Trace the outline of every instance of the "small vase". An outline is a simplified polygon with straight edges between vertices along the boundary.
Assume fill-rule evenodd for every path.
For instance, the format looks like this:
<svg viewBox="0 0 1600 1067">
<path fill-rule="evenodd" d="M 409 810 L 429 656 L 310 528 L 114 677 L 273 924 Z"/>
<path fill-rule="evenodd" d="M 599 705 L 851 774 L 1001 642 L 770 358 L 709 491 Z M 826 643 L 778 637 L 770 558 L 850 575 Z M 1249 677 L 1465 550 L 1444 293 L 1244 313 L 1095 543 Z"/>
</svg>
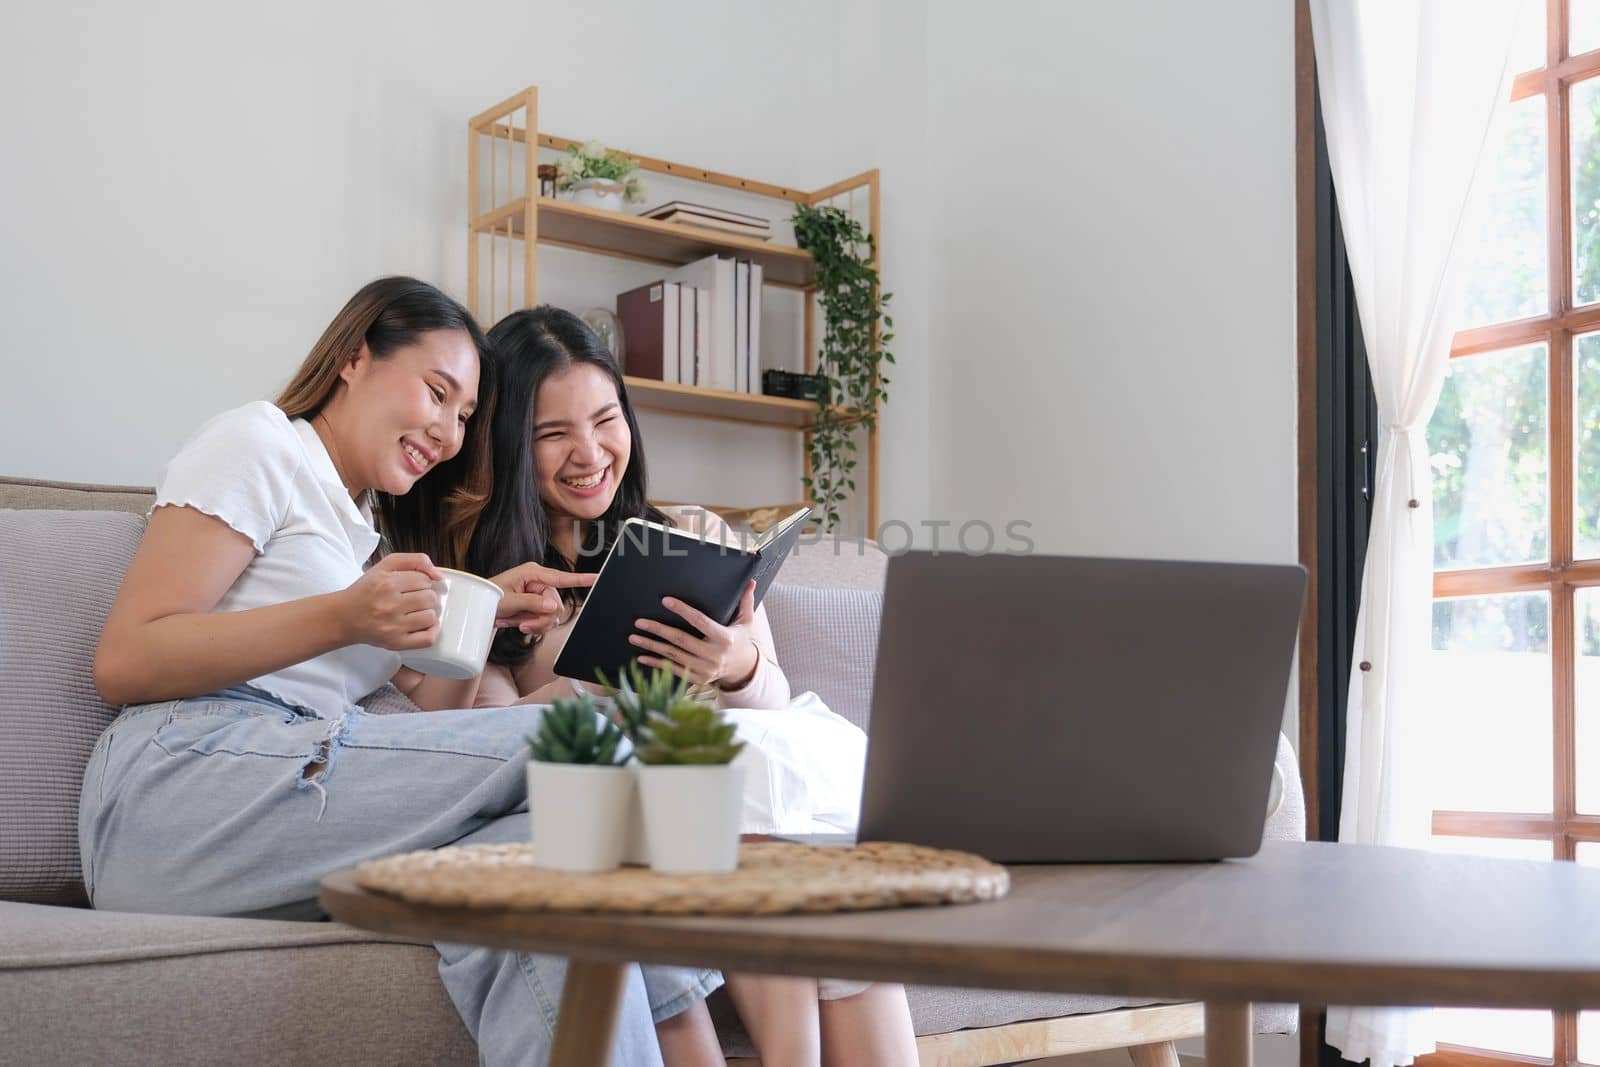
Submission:
<svg viewBox="0 0 1600 1067">
<path fill-rule="evenodd" d="M 622 181 L 600 178 L 586 178 L 578 181 L 572 186 L 571 201 L 576 204 L 611 211 L 622 211 L 624 203 L 624 185 Z"/>
<path fill-rule="evenodd" d="M 744 765 L 731 763 L 720 765 L 642 765 L 639 769 L 639 788 L 650 867 L 654 872 L 670 874 L 729 873 L 737 868 L 743 796 Z"/>
<path fill-rule="evenodd" d="M 579 872 L 603 872 L 615 869 L 621 861 L 627 825 L 637 791 L 634 774 L 625 766 L 573 765 L 530 760 L 528 767 L 528 794 L 535 865 L 542 868 Z"/>
</svg>

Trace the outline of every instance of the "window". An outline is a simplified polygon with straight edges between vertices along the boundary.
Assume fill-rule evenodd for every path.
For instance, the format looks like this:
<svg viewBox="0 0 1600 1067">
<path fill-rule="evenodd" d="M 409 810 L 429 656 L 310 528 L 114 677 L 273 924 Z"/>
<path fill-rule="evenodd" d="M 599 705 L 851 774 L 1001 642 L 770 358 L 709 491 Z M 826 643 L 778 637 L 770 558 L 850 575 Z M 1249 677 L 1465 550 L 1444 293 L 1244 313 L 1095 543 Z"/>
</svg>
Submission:
<svg viewBox="0 0 1600 1067">
<path fill-rule="evenodd" d="M 1451 366 L 1428 434 L 1436 515 L 1430 771 L 1435 849 L 1499 856 L 1600 864 L 1600 0 L 1530 0 L 1512 50 L 1519 75 L 1486 161 L 1487 199 L 1479 257 L 1467 265 L 1465 327 L 1453 341 Z M 1535 1061 L 1600 1065 L 1600 1013 L 1447 1010 L 1438 1012 L 1439 1055 L 1418 1061 L 1429 1065 Z"/>
</svg>

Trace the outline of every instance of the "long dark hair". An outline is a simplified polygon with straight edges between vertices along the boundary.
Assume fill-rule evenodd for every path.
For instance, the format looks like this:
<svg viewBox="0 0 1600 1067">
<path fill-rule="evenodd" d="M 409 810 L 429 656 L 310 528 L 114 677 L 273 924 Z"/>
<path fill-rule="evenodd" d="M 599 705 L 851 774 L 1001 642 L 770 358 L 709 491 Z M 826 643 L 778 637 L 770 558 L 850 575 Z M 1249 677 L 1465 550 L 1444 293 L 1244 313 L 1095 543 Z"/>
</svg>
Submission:
<svg viewBox="0 0 1600 1067">
<path fill-rule="evenodd" d="M 467 552 L 467 569 L 478 574 L 497 574 L 528 560 L 559 570 L 597 572 L 626 518 L 641 518 L 664 523 L 671 521 L 647 501 L 646 461 L 638 426 L 620 369 L 602 341 L 580 318 L 566 310 L 546 305 L 511 313 L 493 327 L 487 335 L 496 391 L 491 436 L 495 461 L 492 493 L 479 518 Z M 533 430 L 538 390 L 551 375 L 577 364 L 590 364 L 603 370 L 613 383 L 631 441 L 630 457 L 608 510 L 599 520 L 583 524 L 577 560 L 568 561 L 551 545 L 548 514 L 540 496 L 539 481 L 533 458 Z M 491 662 L 510 666 L 522 662 L 532 651 L 515 629 L 498 633 L 490 653 Z M 582 599 L 578 590 L 562 593 L 571 603 Z"/>
<path fill-rule="evenodd" d="M 377 525 L 391 551 L 424 552 L 440 565 L 462 568 L 474 527 L 489 498 L 494 477 L 489 435 L 495 394 L 485 335 L 466 309 L 434 286 L 410 277 L 393 276 L 371 281 L 353 296 L 331 322 L 274 403 L 290 418 L 311 418 L 321 411 L 338 388 L 340 373 L 364 341 L 374 359 L 388 359 L 397 349 L 416 343 L 422 334 L 437 330 L 460 330 L 469 336 L 478 355 L 480 369 L 477 408 L 468 422 L 462 447 L 456 455 L 426 474 L 401 498 L 377 491 Z"/>
</svg>

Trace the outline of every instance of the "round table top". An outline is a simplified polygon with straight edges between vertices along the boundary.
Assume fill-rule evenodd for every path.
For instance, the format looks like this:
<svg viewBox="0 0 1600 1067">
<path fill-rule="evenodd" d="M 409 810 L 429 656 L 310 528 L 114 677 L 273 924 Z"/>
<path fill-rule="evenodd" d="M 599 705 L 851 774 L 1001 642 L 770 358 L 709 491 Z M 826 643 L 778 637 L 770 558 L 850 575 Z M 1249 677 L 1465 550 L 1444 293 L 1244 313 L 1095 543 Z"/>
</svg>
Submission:
<svg viewBox="0 0 1600 1067">
<path fill-rule="evenodd" d="M 363 863 L 354 870 L 359 886 L 419 904 L 526 910 L 585 911 L 629 914 L 759 915 L 833 912 L 975 902 L 1003 897 L 1010 881 L 1006 868 L 969 853 L 900 843 L 876 842 L 850 847 L 833 847 L 767 841 L 741 844 L 737 870 L 722 874 L 663 874 L 644 867 L 623 867 L 607 872 L 567 872 L 539 867 L 531 844 L 482 844 L 412 852 Z"/>
<path fill-rule="evenodd" d="M 361 888 L 350 870 L 324 879 L 321 901 L 332 916 L 355 926 L 427 940 L 460 942 L 570 956 L 945 985 L 1205 1000 L 1600 1009 L 1600 869 L 1560 863 L 1485 858 L 1366 846 L 1268 841 L 1254 858 L 1200 864 L 1013 866 L 1006 898 L 972 905 L 831 914 L 758 917 L 618 915 L 442 907 L 408 902 Z"/>
</svg>

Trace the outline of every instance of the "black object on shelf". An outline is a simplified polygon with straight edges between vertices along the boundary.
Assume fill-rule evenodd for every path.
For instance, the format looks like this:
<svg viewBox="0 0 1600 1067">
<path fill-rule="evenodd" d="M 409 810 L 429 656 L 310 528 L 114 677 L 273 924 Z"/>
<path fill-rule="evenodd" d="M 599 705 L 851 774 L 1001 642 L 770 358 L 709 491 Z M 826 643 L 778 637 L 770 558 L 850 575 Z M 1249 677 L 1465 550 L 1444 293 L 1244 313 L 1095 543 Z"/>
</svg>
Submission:
<svg viewBox="0 0 1600 1067">
<path fill-rule="evenodd" d="M 762 372 L 762 392 L 766 395 L 825 402 L 829 393 L 828 378 L 819 374 L 803 374 L 777 369 L 768 369 Z"/>
</svg>

